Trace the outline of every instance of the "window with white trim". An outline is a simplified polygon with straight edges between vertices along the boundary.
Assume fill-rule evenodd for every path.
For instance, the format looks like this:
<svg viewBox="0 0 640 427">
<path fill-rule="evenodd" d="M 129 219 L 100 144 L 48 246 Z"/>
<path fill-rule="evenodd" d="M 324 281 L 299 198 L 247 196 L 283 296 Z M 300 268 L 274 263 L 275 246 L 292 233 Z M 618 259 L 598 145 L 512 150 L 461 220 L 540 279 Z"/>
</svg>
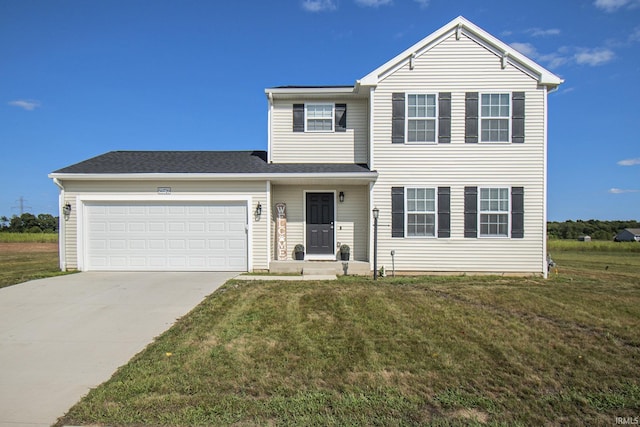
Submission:
<svg viewBox="0 0 640 427">
<path fill-rule="evenodd" d="M 510 111 L 511 107 L 510 94 L 506 93 L 492 93 L 490 94 L 482 94 L 480 101 L 481 133 L 481 142 L 510 142 Z"/>
<path fill-rule="evenodd" d="M 479 196 L 480 236 L 485 237 L 509 237 L 509 215 L 510 209 L 509 192 L 509 188 L 480 188 Z"/>
<path fill-rule="evenodd" d="M 406 235 L 410 237 L 434 237 L 436 229 L 436 192 L 435 188 L 406 188 Z"/>
<path fill-rule="evenodd" d="M 436 142 L 436 94 L 408 94 L 406 98 L 407 106 L 407 142 Z"/>
<path fill-rule="evenodd" d="M 331 132 L 334 128 L 334 104 L 324 103 L 322 104 L 305 104 L 305 123 L 307 132 Z"/>
</svg>

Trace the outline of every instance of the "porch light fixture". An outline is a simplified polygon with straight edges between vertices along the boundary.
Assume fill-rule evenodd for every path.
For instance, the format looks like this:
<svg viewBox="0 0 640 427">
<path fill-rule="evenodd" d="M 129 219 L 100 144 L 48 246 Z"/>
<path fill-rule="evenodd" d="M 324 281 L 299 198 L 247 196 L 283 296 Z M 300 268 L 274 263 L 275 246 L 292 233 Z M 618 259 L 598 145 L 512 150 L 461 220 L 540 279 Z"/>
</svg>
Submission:
<svg viewBox="0 0 640 427">
<path fill-rule="evenodd" d="M 345 198 L 345 195 L 343 191 L 340 191 L 339 194 L 339 199 L 340 203 L 343 203 Z"/>
<path fill-rule="evenodd" d="M 374 250 L 373 257 L 374 255 L 373 278 L 375 280 L 377 280 L 377 255 L 378 225 L 379 209 L 375 206 L 372 211 L 374 220 Z"/>
<path fill-rule="evenodd" d="M 262 207 L 260 202 L 258 202 L 255 213 L 257 217 L 260 217 L 262 213 Z"/>
<path fill-rule="evenodd" d="M 65 218 L 67 218 L 70 216 L 72 209 L 71 205 L 70 203 L 66 203 L 62 208 L 62 212 Z"/>
</svg>

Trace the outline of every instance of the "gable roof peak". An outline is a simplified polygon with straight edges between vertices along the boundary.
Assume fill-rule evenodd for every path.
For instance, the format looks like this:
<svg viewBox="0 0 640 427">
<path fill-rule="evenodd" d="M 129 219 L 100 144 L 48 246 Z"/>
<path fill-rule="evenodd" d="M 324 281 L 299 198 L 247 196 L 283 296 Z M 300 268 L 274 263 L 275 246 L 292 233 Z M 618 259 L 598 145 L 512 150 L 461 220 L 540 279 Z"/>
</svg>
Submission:
<svg viewBox="0 0 640 427">
<path fill-rule="evenodd" d="M 554 74 L 505 43 L 498 39 L 460 15 L 448 23 L 365 76 L 357 82 L 356 86 L 376 86 L 378 82 L 393 72 L 398 68 L 455 33 L 456 40 L 463 34 L 484 46 L 502 59 L 503 68 L 510 63 L 536 78 L 541 85 L 545 85 L 550 89 L 554 89 L 564 81 Z"/>
</svg>

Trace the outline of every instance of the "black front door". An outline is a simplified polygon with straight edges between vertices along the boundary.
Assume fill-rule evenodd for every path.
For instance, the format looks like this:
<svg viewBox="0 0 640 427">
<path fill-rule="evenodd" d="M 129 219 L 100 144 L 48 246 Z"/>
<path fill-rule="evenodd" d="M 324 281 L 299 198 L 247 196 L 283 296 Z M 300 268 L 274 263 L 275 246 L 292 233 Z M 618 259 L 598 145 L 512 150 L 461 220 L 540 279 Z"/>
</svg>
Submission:
<svg viewBox="0 0 640 427">
<path fill-rule="evenodd" d="M 306 193 L 306 232 L 307 254 L 334 255 L 334 193 Z"/>
</svg>

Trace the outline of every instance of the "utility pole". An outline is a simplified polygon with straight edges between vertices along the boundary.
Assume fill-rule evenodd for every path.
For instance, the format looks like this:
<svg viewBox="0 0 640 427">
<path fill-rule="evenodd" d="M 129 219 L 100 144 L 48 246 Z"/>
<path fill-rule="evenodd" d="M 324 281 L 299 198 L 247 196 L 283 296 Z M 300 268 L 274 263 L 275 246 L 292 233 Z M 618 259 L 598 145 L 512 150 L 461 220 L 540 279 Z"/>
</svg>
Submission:
<svg viewBox="0 0 640 427">
<path fill-rule="evenodd" d="M 20 215 L 21 217 L 24 213 L 25 211 L 25 209 L 33 209 L 29 206 L 25 206 L 25 201 L 24 197 L 21 196 L 18 200 L 15 201 L 19 202 L 19 206 L 15 206 L 11 208 L 14 209 L 18 209 L 19 207 Z"/>
</svg>

